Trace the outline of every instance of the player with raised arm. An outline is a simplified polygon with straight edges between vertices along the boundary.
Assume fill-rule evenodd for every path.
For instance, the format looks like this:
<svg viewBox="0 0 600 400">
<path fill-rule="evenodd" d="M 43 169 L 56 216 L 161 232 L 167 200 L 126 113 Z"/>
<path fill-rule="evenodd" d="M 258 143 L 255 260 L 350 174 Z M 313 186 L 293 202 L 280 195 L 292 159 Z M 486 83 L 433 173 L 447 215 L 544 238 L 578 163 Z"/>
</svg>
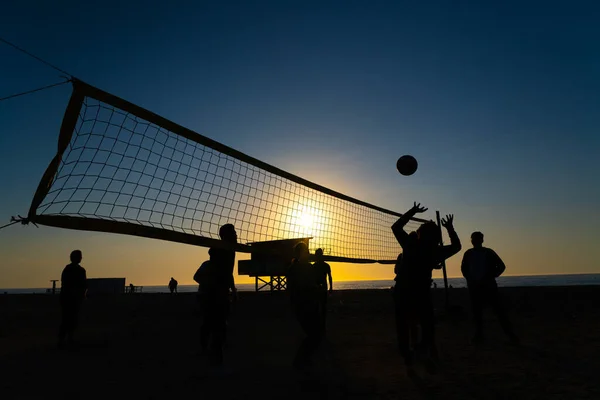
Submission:
<svg viewBox="0 0 600 400">
<path fill-rule="evenodd" d="M 406 365 L 410 367 L 414 360 L 414 353 L 411 349 L 408 332 L 410 312 L 414 313 L 421 325 L 422 334 L 421 349 L 428 357 L 428 365 L 432 370 L 435 366 L 434 360 L 438 358 L 435 343 L 434 315 L 430 289 L 433 269 L 440 269 L 442 262 L 460 251 L 461 245 L 453 225 L 453 215 L 448 215 L 442 220 L 442 224 L 447 230 L 451 241 L 451 245 L 440 245 L 441 239 L 438 226 L 432 221 L 423 223 L 417 230 L 417 238 L 411 237 L 403 228 L 413 216 L 428 210 L 415 202 L 413 207 L 409 210 L 393 224 L 392 230 L 403 250 L 401 278 L 396 281 L 402 282 L 395 291 L 396 312 L 399 346 Z"/>
</svg>

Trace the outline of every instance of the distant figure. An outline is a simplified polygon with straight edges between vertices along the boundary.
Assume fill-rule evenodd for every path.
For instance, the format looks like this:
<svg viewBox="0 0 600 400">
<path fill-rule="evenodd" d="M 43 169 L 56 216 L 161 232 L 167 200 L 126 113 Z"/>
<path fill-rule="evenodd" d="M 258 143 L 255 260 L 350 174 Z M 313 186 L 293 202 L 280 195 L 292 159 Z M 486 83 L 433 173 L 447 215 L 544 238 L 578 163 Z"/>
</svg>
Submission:
<svg viewBox="0 0 600 400">
<path fill-rule="evenodd" d="M 476 328 L 475 334 L 473 338 L 473 342 L 480 342 L 484 340 L 483 329 L 483 309 L 484 305 L 489 304 L 497 315 L 504 331 L 511 341 L 517 345 L 518 339 L 514 333 L 509 319 L 500 299 L 496 278 L 500 276 L 505 270 L 505 265 L 499 256 L 491 249 L 483 247 L 484 235 L 480 232 L 473 232 L 471 236 L 471 241 L 474 247 L 466 251 L 463 257 L 461 267 L 461 271 L 467 282 L 472 304 L 472 310 Z"/>
<path fill-rule="evenodd" d="M 433 288 L 434 290 L 437 289 L 437 285 L 435 281 L 434 283 L 433 279 L 432 282 Z"/>
<path fill-rule="evenodd" d="M 129 285 L 129 290 L 130 294 L 134 294 L 135 292 L 135 287 L 131 282 Z"/>
<path fill-rule="evenodd" d="M 314 267 L 310 264 L 308 247 L 305 243 L 301 242 L 294 247 L 294 257 L 287 273 L 287 280 L 291 303 L 294 314 L 306 335 L 296 353 L 293 364 L 296 369 L 303 369 L 311 365 L 312 356 L 317 349 L 321 341 L 323 333 L 322 320 L 319 310 L 321 295 L 321 290 Z"/>
<path fill-rule="evenodd" d="M 460 241 L 453 227 L 453 216 L 448 214 L 441 224 L 447 229 L 452 244 L 444 246 L 440 245 L 441 239 L 438 226 L 431 221 L 423 224 L 418 228 L 416 240 L 402 229 L 415 214 L 424 212 L 428 209 L 416 204 L 409 210 L 392 226 L 392 230 L 403 250 L 402 262 L 395 291 L 396 317 L 400 350 L 407 366 L 411 367 L 414 360 L 414 354 L 410 347 L 408 323 L 410 315 L 414 312 L 420 323 L 422 335 L 421 350 L 428 355 L 428 367 L 435 368 L 434 362 L 437 358 L 437 350 L 435 344 L 434 312 L 430 288 L 433 269 L 439 269 L 443 261 L 460 251 L 461 247 Z"/>
<path fill-rule="evenodd" d="M 316 262 L 312 264 L 315 271 L 320 292 L 319 296 L 320 298 L 320 310 L 323 321 L 323 328 L 325 329 L 326 316 L 327 312 L 327 304 L 328 294 L 333 292 L 331 268 L 330 265 L 323 260 L 323 250 L 320 248 L 315 251 Z M 328 291 L 327 280 L 329 283 L 329 289 Z"/>
<path fill-rule="evenodd" d="M 87 288 L 87 281 L 86 272 L 84 268 L 80 266 L 82 259 L 82 252 L 79 250 L 73 250 L 70 255 L 70 259 L 71 263 L 64 268 L 61 277 L 60 303 L 62 311 L 62 318 L 59 331 L 58 348 L 64 348 L 65 344 L 74 345 L 74 333 L 78 324 L 78 317 L 81 305 L 86 296 Z"/>
<path fill-rule="evenodd" d="M 226 335 L 227 318 L 229 313 L 229 290 L 235 291 L 233 272 L 235 260 L 235 249 L 212 247 L 209 251 L 210 260 L 203 263 L 194 276 L 194 280 L 199 283 L 199 291 L 198 295 L 203 309 L 203 321 L 200 336 L 201 351 L 208 354 L 210 365 L 217 368 L 223 364 L 223 346 Z M 219 233 L 221 240 L 227 244 L 234 246 L 237 242 L 237 234 L 232 223 L 221 226 Z"/>
<path fill-rule="evenodd" d="M 168 285 L 171 294 L 177 293 L 178 282 L 172 277 L 171 278 Z"/>
</svg>

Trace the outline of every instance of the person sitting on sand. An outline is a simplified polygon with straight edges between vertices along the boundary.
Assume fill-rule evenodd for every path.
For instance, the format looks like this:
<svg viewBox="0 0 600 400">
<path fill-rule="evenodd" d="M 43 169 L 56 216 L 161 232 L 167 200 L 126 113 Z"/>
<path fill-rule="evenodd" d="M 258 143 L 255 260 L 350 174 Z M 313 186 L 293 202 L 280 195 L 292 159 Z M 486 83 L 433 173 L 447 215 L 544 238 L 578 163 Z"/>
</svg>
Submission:
<svg viewBox="0 0 600 400">
<path fill-rule="evenodd" d="M 402 267 L 405 275 L 403 278 L 406 282 L 401 291 L 402 295 L 397 297 L 396 304 L 396 313 L 402 327 L 407 325 L 406 311 L 412 309 L 416 314 L 421 325 L 422 339 L 422 350 L 429 355 L 428 367 L 435 368 L 434 360 L 438 358 L 435 343 L 434 311 L 431 297 L 430 284 L 432 277 L 432 270 L 440 268 L 443 261 L 459 252 L 461 248 L 460 240 L 453 227 L 453 216 L 448 214 L 441 224 L 447 229 L 452 244 L 444 246 L 440 245 L 441 239 L 438 226 L 432 221 L 424 223 L 417 229 L 417 241 L 410 237 L 403 228 L 415 214 L 424 212 L 428 209 L 416 204 L 393 224 L 392 230 L 403 250 Z M 414 355 L 410 348 L 407 332 L 407 329 L 402 328 L 398 335 L 400 339 L 400 350 L 407 366 L 412 366 Z"/>
<path fill-rule="evenodd" d="M 486 304 L 490 305 L 496 314 L 504 331 L 512 343 L 518 343 L 518 338 L 514 333 L 509 319 L 500 299 L 496 278 L 500 276 L 505 270 L 505 265 L 496 252 L 489 248 L 483 247 L 484 237 L 483 233 L 479 232 L 473 232 L 471 236 L 471 240 L 473 247 L 465 252 L 463 258 L 461 265 L 461 271 L 467 282 L 468 287 L 471 299 L 473 316 L 475 322 L 476 328 L 475 334 L 473 338 L 473 342 L 480 342 L 484 340 L 483 329 L 483 308 Z"/>
<path fill-rule="evenodd" d="M 82 260 L 82 252 L 79 250 L 73 250 L 70 255 L 70 259 L 71 263 L 64 268 L 61 277 L 60 303 L 62 311 L 62 318 L 59 331 L 58 347 L 62 349 L 65 345 L 65 341 L 70 345 L 74 345 L 74 333 L 78 324 L 78 314 L 87 291 L 87 283 L 86 270 L 79 265 Z"/>
<path fill-rule="evenodd" d="M 295 368 L 300 369 L 310 366 L 312 356 L 318 347 L 322 339 L 323 330 L 321 317 L 319 313 L 319 300 L 320 290 L 317 277 L 314 269 L 309 260 L 309 253 L 307 245 L 301 241 L 294 247 L 294 258 L 288 270 L 287 277 L 287 286 L 290 293 L 290 298 L 293 311 L 306 336 L 299 347 L 296 353 L 293 364 Z"/>
<path fill-rule="evenodd" d="M 330 265 L 323 260 L 323 250 L 320 248 L 315 251 L 315 255 L 316 261 L 312 264 L 315 270 L 317 281 L 320 291 L 319 297 L 320 311 L 323 321 L 323 329 L 325 329 L 327 310 L 327 304 L 328 294 L 333 292 L 331 268 Z M 329 290 L 328 292 L 327 280 L 329 283 Z"/>
<path fill-rule="evenodd" d="M 171 278 L 168 285 L 171 294 L 177 293 L 178 282 L 172 277 Z"/>
<path fill-rule="evenodd" d="M 227 319 L 229 312 L 229 291 L 234 285 L 233 271 L 235 260 L 235 249 L 212 247 L 209 251 L 210 260 L 202 264 L 193 279 L 199 283 L 199 295 L 203 304 L 203 321 L 200 340 L 202 353 L 208 353 L 210 365 L 216 367 L 223 365 L 223 345 L 226 337 Z M 237 244 L 237 234 L 232 224 L 225 224 L 220 229 L 219 234 L 223 242 L 233 245 Z"/>
</svg>

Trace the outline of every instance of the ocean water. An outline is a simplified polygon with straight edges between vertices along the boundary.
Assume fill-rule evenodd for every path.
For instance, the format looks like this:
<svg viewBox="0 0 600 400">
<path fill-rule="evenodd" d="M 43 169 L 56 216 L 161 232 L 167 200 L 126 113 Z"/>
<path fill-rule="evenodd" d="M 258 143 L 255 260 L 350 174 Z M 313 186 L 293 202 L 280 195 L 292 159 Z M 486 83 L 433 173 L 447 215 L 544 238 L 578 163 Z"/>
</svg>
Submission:
<svg viewBox="0 0 600 400">
<path fill-rule="evenodd" d="M 545 286 L 568 286 L 591 285 L 600 285 L 600 274 L 574 274 L 570 275 L 550 275 L 528 276 L 503 276 L 497 279 L 499 286 L 504 287 Z M 362 281 L 334 281 L 334 290 L 378 289 L 390 289 L 394 284 L 394 280 L 364 280 Z M 46 293 L 47 288 L 19 288 L 17 289 L 0 289 L 0 293 L 13 294 L 17 294 Z M 167 293 L 168 289 L 166 285 L 159 286 L 143 286 L 143 293 Z M 461 288 L 466 287 L 466 281 L 462 278 L 448 278 L 448 284 L 454 288 Z M 197 291 L 197 285 L 179 285 L 178 292 L 193 292 Z M 255 291 L 255 285 L 253 284 L 237 284 L 238 290 L 243 291 Z M 434 280 L 438 288 L 443 288 L 444 284 L 443 279 L 438 278 Z"/>
</svg>

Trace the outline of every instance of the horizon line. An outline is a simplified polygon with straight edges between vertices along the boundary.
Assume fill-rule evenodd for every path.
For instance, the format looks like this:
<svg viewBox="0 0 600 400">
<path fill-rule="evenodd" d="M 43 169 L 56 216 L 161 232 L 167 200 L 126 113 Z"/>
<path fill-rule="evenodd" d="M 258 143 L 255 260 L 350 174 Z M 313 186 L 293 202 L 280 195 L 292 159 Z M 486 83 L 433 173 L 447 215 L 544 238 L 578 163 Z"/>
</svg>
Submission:
<svg viewBox="0 0 600 400">
<path fill-rule="evenodd" d="M 579 272 L 574 273 L 568 273 L 546 274 L 538 274 L 516 275 L 503 275 L 500 277 L 528 277 L 551 276 L 562 276 L 585 275 L 600 275 L 600 272 L 589 273 Z M 393 281 L 395 278 L 390 278 L 388 279 L 365 279 L 343 280 L 334 280 L 334 282 L 365 282 L 372 281 L 370 282 L 385 281 Z M 31 289 L 47 289 L 47 287 L 4 287 L 0 289 L 0 290 Z M 167 286 L 167 284 L 146 284 L 142 285 L 134 285 L 137 286 L 143 286 L 152 287 L 163 286 Z M 194 283 L 183 283 L 179 285 L 192 286 L 198 285 Z M 460 276 L 452 276 L 447 279 L 457 279 L 461 278 L 464 279 L 464 277 Z M 99 277 L 93 278 L 87 278 L 90 279 L 96 279 L 115 278 L 115 277 Z M 244 285 L 253 285 L 254 281 L 249 283 L 238 283 Z M 431 278 L 434 279 L 438 279 L 443 280 L 443 276 L 438 278 Z M 116 277 L 119 278 L 123 277 Z"/>
</svg>

